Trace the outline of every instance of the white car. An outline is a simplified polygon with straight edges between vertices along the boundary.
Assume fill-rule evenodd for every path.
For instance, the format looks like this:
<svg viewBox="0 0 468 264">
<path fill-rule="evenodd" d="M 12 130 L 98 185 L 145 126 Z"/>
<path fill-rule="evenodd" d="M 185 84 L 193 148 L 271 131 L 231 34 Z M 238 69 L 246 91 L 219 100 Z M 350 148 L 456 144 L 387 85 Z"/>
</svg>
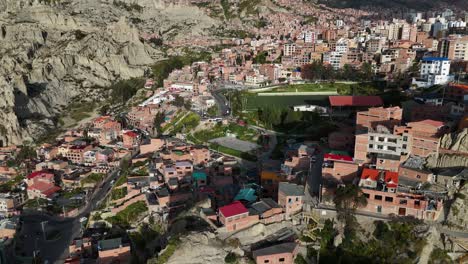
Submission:
<svg viewBox="0 0 468 264">
<path fill-rule="evenodd" d="M 79 221 L 80 221 L 80 223 L 86 222 L 88 219 L 85 217 L 81 217 Z"/>
</svg>

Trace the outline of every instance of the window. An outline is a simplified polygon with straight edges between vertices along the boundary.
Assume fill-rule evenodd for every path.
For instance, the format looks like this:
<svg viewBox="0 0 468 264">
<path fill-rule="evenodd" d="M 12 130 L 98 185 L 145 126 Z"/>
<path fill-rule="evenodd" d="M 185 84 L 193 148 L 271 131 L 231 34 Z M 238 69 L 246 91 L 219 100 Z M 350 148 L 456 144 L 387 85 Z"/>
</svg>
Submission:
<svg viewBox="0 0 468 264">
<path fill-rule="evenodd" d="M 420 175 L 416 175 L 416 178 L 420 179 L 422 177 Z"/>
<path fill-rule="evenodd" d="M 369 198 L 370 196 L 368 193 L 364 193 L 364 197 Z"/>
<path fill-rule="evenodd" d="M 379 145 L 378 144 L 377 149 L 382 150 L 383 150 L 383 145 Z"/>
<path fill-rule="evenodd" d="M 290 198 L 288 198 L 288 203 L 292 203 L 292 199 Z"/>
<path fill-rule="evenodd" d="M 391 151 L 396 151 L 396 147 L 388 146 L 387 149 Z"/>
<path fill-rule="evenodd" d="M 284 262 L 285 260 L 285 258 L 279 258 L 279 262 Z"/>
<path fill-rule="evenodd" d="M 420 201 L 418 200 L 417 199 L 414 203 L 415 206 L 419 207 L 420 205 Z"/>
<path fill-rule="evenodd" d="M 264 263 L 270 263 L 270 261 L 268 260 L 264 260 Z"/>
<path fill-rule="evenodd" d="M 384 142 L 385 140 L 385 138 L 384 137 L 380 137 L 377 139 L 381 142 Z"/>
<path fill-rule="evenodd" d="M 296 202 L 300 201 L 299 200 L 299 197 L 296 197 Z"/>
<path fill-rule="evenodd" d="M 382 196 L 380 195 L 375 195 L 374 199 L 375 197 L 375 200 L 380 200 L 381 201 L 382 200 Z"/>
<path fill-rule="evenodd" d="M 408 137 L 407 136 L 403 136 L 403 141 L 408 141 Z M 406 129 L 405 132 L 407 132 Z"/>
<path fill-rule="evenodd" d="M 393 197 L 385 197 L 385 201 L 388 202 L 393 202 Z"/>
<path fill-rule="evenodd" d="M 373 144 L 369 144 L 369 148 L 371 149 L 375 146 Z"/>
<path fill-rule="evenodd" d="M 370 140 L 374 140 L 374 136 L 370 136 Z"/>
<path fill-rule="evenodd" d="M 407 204 L 407 200 L 406 199 L 402 199 L 401 201 L 400 199 L 400 204 Z"/>
</svg>

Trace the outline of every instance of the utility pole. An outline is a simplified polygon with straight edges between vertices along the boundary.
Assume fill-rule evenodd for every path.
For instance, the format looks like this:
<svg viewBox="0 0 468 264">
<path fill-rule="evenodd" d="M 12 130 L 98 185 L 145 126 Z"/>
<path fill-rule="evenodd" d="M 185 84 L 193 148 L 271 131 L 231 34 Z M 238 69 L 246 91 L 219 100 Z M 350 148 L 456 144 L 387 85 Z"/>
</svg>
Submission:
<svg viewBox="0 0 468 264">
<path fill-rule="evenodd" d="M 43 221 L 42 220 L 41 225 L 43 236 L 44 242 L 46 240 L 46 236 L 45 231 L 44 223 L 47 223 L 47 221 Z"/>
</svg>

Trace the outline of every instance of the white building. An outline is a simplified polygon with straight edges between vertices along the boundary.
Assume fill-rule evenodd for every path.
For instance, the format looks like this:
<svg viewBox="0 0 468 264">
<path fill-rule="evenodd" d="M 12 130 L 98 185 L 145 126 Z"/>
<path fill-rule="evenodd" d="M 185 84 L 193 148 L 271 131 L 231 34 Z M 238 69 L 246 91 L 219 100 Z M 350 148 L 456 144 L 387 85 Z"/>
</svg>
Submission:
<svg viewBox="0 0 468 264">
<path fill-rule="evenodd" d="M 316 36 L 315 32 L 307 31 L 306 31 L 302 33 L 301 36 L 304 40 L 305 43 L 315 43 L 316 37 Z"/>
<path fill-rule="evenodd" d="M 296 44 L 292 43 L 293 44 L 285 44 L 283 50 L 284 57 L 285 56 L 289 56 L 293 55 L 296 51 Z"/>
<path fill-rule="evenodd" d="M 336 44 L 335 51 L 341 53 L 346 53 L 348 50 L 348 43 L 347 39 L 341 38 L 336 42 Z"/>
<path fill-rule="evenodd" d="M 427 58 L 423 58 L 420 68 L 420 78 L 416 79 L 413 79 L 413 84 L 419 87 L 429 87 L 435 85 L 440 85 L 448 83 L 453 78 L 449 75 L 450 71 L 450 60 L 446 58 L 429 57 Z"/>
<path fill-rule="evenodd" d="M 305 112 L 316 112 L 320 114 L 328 114 L 328 109 L 324 107 L 315 105 L 296 105 L 298 106 L 294 106 L 293 109 L 294 111 Z"/>
<path fill-rule="evenodd" d="M 341 62 L 343 58 L 343 53 L 337 52 L 327 52 L 323 54 L 323 61 L 326 63 L 328 63 L 336 70 L 340 69 L 341 65 Z"/>
</svg>

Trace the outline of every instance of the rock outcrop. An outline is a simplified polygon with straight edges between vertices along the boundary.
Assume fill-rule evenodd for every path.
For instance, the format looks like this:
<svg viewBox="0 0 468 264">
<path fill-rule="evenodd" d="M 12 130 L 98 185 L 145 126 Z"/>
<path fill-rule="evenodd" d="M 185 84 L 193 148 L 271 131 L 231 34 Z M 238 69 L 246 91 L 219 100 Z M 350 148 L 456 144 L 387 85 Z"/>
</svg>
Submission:
<svg viewBox="0 0 468 264">
<path fill-rule="evenodd" d="M 175 252 L 169 259 L 167 263 L 170 264 L 195 264 L 218 263 L 224 263 L 224 259 L 227 254 L 233 249 L 225 246 L 221 241 L 216 238 L 215 234 L 208 232 L 204 232 L 202 233 L 193 233 L 183 237 L 181 244 Z"/>
<path fill-rule="evenodd" d="M 468 127 L 458 132 L 447 134 L 443 136 L 440 142 L 440 149 L 439 153 L 435 154 L 429 155 L 426 160 L 426 166 L 429 168 L 443 168 L 464 167 L 468 167 Z"/>
<path fill-rule="evenodd" d="M 58 124 L 58 117 L 68 104 L 81 100 L 103 100 L 103 88 L 118 80 L 142 76 L 150 65 L 163 57 L 163 53 L 145 41 L 141 36 L 145 33 L 163 32 L 177 25 L 177 30 L 171 37 L 176 38 L 193 34 L 206 34 L 206 30 L 218 22 L 208 17 L 197 7 L 184 5 L 184 1 L 140 0 L 135 1 L 91 0 L 0 0 L 0 145 L 19 144 L 26 139 L 34 139 Z"/>
<path fill-rule="evenodd" d="M 446 149 L 458 152 L 461 152 L 468 153 L 468 128 L 466 128 L 458 132 L 444 135 L 440 143 L 440 147 Z"/>
</svg>

